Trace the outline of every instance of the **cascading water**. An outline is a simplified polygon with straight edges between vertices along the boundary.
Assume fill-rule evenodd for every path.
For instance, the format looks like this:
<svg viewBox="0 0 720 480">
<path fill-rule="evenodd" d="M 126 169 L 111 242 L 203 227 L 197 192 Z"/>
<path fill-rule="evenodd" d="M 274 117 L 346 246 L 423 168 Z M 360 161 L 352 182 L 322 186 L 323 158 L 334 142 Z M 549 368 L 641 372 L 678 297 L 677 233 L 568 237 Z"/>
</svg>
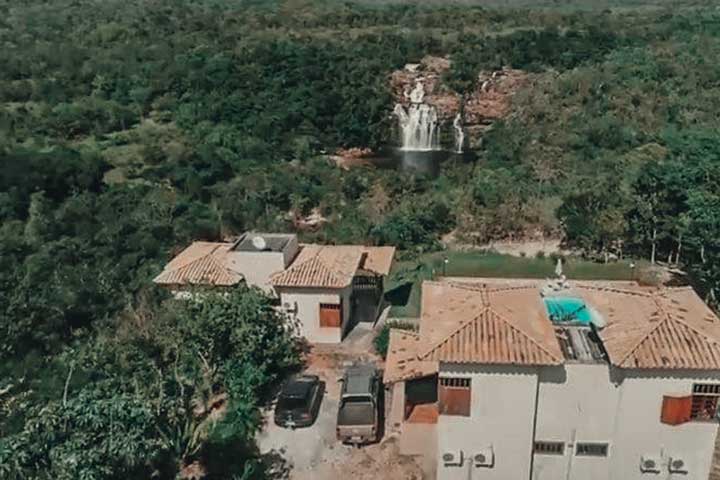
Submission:
<svg viewBox="0 0 720 480">
<path fill-rule="evenodd" d="M 459 154 L 463 153 L 464 140 L 465 136 L 462 121 L 462 117 L 459 112 L 455 117 L 453 122 L 455 145 L 455 152 Z"/>
<path fill-rule="evenodd" d="M 425 93 L 423 85 L 421 81 L 417 81 L 415 87 L 410 93 L 405 95 L 410 99 L 410 104 L 407 110 L 400 104 L 395 104 L 394 113 L 398 118 L 400 127 L 402 134 L 402 150 L 409 151 L 428 151 L 439 150 L 438 121 L 437 111 L 434 106 L 423 103 Z"/>
</svg>

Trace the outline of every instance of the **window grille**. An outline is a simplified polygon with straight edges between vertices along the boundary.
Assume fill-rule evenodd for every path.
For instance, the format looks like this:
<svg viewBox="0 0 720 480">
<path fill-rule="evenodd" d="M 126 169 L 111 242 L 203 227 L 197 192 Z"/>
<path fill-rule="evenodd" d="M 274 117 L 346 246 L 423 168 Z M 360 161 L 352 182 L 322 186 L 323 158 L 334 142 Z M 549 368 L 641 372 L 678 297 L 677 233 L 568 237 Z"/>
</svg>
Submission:
<svg viewBox="0 0 720 480">
<path fill-rule="evenodd" d="M 608 443 L 583 443 L 581 442 L 576 444 L 576 455 L 581 456 L 608 457 Z"/>
<path fill-rule="evenodd" d="M 440 385 L 444 387 L 455 388 L 470 388 L 471 379 L 467 378 L 460 378 L 444 377 L 440 379 Z"/>
<path fill-rule="evenodd" d="M 720 384 L 693 384 L 693 394 L 712 395 L 720 395 Z"/>
<path fill-rule="evenodd" d="M 538 454 L 555 455 L 564 455 L 565 447 L 564 442 L 554 441 L 536 441 L 534 444 L 534 453 Z"/>
</svg>

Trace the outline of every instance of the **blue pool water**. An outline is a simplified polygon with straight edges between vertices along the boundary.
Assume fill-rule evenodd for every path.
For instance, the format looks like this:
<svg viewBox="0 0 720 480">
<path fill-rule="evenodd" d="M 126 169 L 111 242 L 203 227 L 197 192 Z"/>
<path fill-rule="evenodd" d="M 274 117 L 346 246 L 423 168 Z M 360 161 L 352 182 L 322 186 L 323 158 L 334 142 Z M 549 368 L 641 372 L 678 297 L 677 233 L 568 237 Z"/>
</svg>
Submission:
<svg viewBox="0 0 720 480">
<path fill-rule="evenodd" d="M 551 320 L 555 323 L 574 323 L 589 324 L 592 320 L 592 316 L 590 311 L 582 299 L 573 297 L 546 297 L 544 301 L 546 309 Z"/>
</svg>

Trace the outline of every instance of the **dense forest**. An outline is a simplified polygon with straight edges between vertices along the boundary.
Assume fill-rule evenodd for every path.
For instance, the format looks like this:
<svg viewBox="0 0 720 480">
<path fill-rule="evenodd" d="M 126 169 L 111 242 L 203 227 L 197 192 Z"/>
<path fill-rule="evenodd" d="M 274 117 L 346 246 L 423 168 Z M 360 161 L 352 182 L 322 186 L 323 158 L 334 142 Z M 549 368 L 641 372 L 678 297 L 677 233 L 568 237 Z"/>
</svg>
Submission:
<svg viewBox="0 0 720 480">
<path fill-rule="evenodd" d="M 292 218 L 318 211 L 328 222 L 303 236 L 307 241 L 396 244 L 406 256 L 442 248 L 441 238 L 448 233 L 472 243 L 540 235 L 560 237 L 581 255 L 602 259 L 612 254 L 665 262 L 688 271 L 700 292 L 710 297 L 720 282 L 720 40 L 720 12 L 708 2 L 675 2 L 674 8 L 600 9 L 522 9 L 373 2 L 185 0 L 161 1 L 30 0 L 23 2 L 0 1 L 0 410 L 0 477 L 49 479 L 168 478 L 199 462 L 210 478 L 259 478 L 264 475 L 251 439 L 259 426 L 257 409 L 272 383 L 299 364 L 299 350 L 262 293 L 245 289 L 196 304 L 171 302 L 149 282 L 170 256 L 193 239 L 219 240 L 249 229 L 293 231 Z M 476 87 L 477 72 L 506 66 L 529 72 L 530 82 L 513 97 L 511 113 L 485 134 L 472 162 L 446 162 L 437 178 L 371 168 L 336 169 L 324 156 L 338 148 L 395 145 L 389 73 L 429 54 L 448 57 L 452 63 L 444 82 L 461 94 Z"/>
</svg>

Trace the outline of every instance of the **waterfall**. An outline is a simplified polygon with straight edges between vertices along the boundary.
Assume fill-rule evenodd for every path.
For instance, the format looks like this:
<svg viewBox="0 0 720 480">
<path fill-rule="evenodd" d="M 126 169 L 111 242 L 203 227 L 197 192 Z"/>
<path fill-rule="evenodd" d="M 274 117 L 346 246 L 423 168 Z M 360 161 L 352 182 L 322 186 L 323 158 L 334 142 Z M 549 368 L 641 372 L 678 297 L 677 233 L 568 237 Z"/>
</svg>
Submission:
<svg viewBox="0 0 720 480">
<path fill-rule="evenodd" d="M 423 85 L 421 81 L 417 80 L 414 88 L 408 95 L 406 92 L 405 96 L 410 99 L 411 103 L 416 104 L 422 103 L 425 94 Z"/>
<path fill-rule="evenodd" d="M 439 149 L 439 144 L 437 130 L 437 113 L 434 107 L 430 105 L 419 103 L 421 104 L 411 104 L 407 111 L 401 104 L 397 104 L 394 111 L 398 117 L 400 126 L 402 133 L 402 150 L 415 151 L 430 151 Z"/>
<path fill-rule="evenodd" d="M 455 117 L 453 122 L 455 145 L 455 149 L 456 153 L 463 153 L 464 140 L 465 136 L 462 123 L 462 117 L 459 112 Z"/>
<path fill-rule="evenodd" d="M 437 112 L 434 106 L 423 103 L 425 93 L 423 85 L 421 81 L 417 81 L 414 89 L 405 95 L 410 101 L 410 105 L 407 109 L 401 104 L 395 104 L 394 113 L 398 118 L 399 124 L 402 134 L 402 150 L 411 151 L 426 151 L 439 150 L 438 125 L 438 119 Z"/>
</svg>

